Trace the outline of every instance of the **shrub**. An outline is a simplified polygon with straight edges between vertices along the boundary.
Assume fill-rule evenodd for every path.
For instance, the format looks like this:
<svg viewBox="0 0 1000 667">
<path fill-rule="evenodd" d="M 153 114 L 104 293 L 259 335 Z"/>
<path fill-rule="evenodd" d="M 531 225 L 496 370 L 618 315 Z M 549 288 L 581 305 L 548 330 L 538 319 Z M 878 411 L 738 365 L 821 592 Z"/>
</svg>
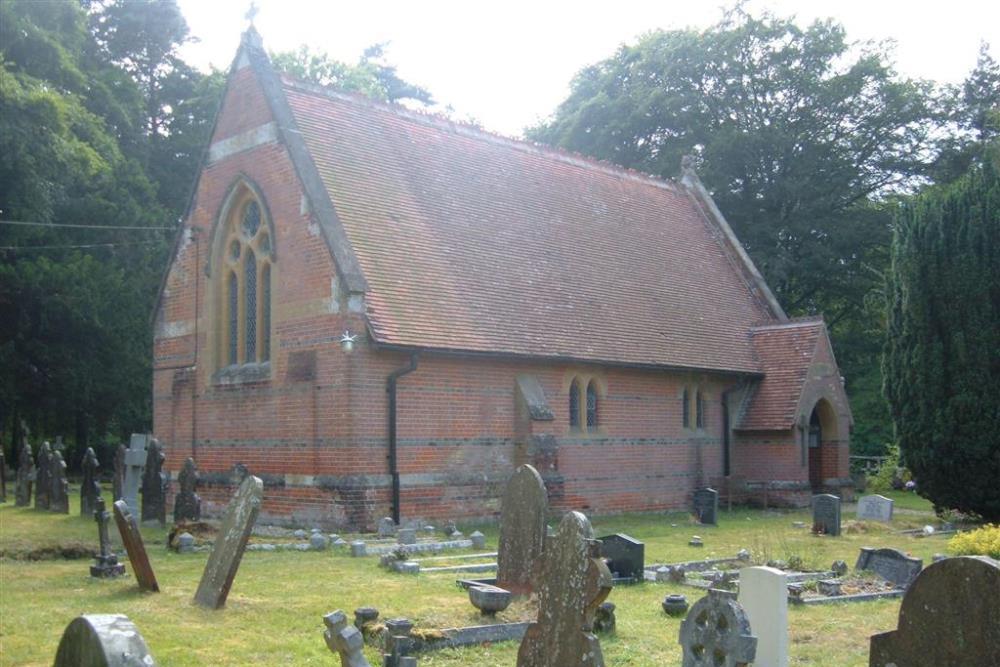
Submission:
<svg viewBox="0 0 1000 667">
<path fill-rule="evenodd" d="M 948 543 L 948 551 L 954 555 L 984 555 L 1000 560 L 1000 525 L 989 524 L 976 530 L 960 533 L 951 538 Z"/>
<path fill-rule="evenodd" d="M 893 489 L 893 480 L 896 478 L 899 466 L 900 456 L 899 446 L 894 443 L 888 443 L 886 446 L 886 458 L 879 468 L 877 473 L 869 479 L 869 486 L 871 491 L 882 493 Z"/>
</svg>

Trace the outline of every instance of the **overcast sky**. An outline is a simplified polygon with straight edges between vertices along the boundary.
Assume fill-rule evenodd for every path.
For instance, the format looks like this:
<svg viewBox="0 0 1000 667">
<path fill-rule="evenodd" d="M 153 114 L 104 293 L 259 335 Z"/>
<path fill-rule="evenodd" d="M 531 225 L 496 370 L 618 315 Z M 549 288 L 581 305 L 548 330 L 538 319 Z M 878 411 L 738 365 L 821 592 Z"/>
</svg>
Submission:
<svg viewBox="0 0 1000 667">
<path fill-rule="evenodd" d="M 710 0 L 523 1 L 414 1 L 256 0 L 259 11 L 254 22 L 269 51 L 285 51 L 306 44 L 341 60 L 355 62 L 367 45 L 389 41 L 386 56 L 404 79 L 425 86 L 440 103 L 452 106 L 459 117 L 474 119 L 490 130 L 518 137 L 523 128 L 547 117 L 568 94 L 570 78 L 581 68 L 613 54 L 617 46 L 655 28 L 708 27 L 720 18 L 724 4 Z M 990 42 L 992 56 L 1000 60 L 1000 2 L 985 0 L 951 0 L 945 3 L 914 0 L 840 0 L 836 2 L 808 2 L 788 0 L 753 0 L 747 4 L 752 14 L 766 8 L 781 16 L 794 15 L 804 24 L 818 18 L 831 17 L 845 25 L 850 40 L 894 40 L 896 68 L 907 76 L 959 83 L 974 66 L 981 40 Z M 184 59 L 200 68 L 229 66 L 245 26 L 249 0 L 177 0 L 197 42 L 183 50 Z"/>
</svg>

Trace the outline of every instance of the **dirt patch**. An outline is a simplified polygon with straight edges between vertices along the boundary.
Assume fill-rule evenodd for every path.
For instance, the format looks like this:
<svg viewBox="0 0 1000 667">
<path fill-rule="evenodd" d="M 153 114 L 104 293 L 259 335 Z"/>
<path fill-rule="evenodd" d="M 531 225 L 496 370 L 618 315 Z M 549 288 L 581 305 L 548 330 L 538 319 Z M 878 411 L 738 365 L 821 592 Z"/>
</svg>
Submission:
<svg viewBox="0 0 1000 667">
<path fill-rule="evenodd" d="M 68 542 L 57 544 L 51 544 L 28 548 L 16 548 L 0 551 L 0 557 L 15 560 L 34 561 L 57 560 L 74 560 L 94 558 L 98 552 L 92 545 L 81 542 Z"/>
<path fill-rule="evenodd" d="M 195 544 L 209 544 L 214 542 L 218 529 L 214 526 L 206 522 L 198 521 L 183 521 L 174 525 L 169 532 L 167 539 L 168 548 L 175 550 L 178 548 L 176 540 L 178 536 L 186 532 L 192 535 L 195 539 Z"/>
</svg>

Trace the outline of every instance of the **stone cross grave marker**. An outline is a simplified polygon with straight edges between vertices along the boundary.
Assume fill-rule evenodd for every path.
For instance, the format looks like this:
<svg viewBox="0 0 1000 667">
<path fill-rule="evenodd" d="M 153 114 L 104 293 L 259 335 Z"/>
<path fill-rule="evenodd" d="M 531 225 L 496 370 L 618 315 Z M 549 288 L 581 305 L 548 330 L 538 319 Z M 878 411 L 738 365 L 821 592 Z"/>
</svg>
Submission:
<svg viewBox="0 0 1000 667">
<path fill-rule="evenodd" d="M 152 438 L 147 448 L 145 466 L 142 475 L 142 503 L 141 518 L 143 522 L 154 521 L 159 522 L 162 527 L 166 521 L 166 477 L 162 470 L 165 457 L 158 439 Z"/>
<path fill-rule="evenodd" d="M 83 473 L 83 478 L 81 486 L 81 516 L 88 517 L 92 516 L 96 506 L 96 500 L 101 494 L 100 485 L 98 479 L 99 462 L 93 449 L 88 447 L 85 453 L 81 466 Z"/>
<path fill-rule="evenodd" d="M 358 628 L 348 622 L 346 615 L 343 611 L 337 610 L 323 617 L 325 628 L 324 637 L 326 644 L 331 652 L 339 655 L 342 667 L 372 667 L 363 654 L 364 642 L 363 636 Z"/>
<path fill-rule="evenodd" d="M 147 554 L 137 521 L 126 503 L 121 500 L 113 502 L 113 508 L 116 524 L 140 589 L 153 592 L 159 592 L 159 586 Z"/>
<path fill-rule="evenodd" d="M 608 568 L 616 578 L 631 579 L 636 582 L 642 582 L 644 578 L 644 543 L 624 534 L 614 534 L 599 538 L 601 543 L 601 554 L 607 561 Z"/>
<path fill-rule="evenodd" d="M 188 456 L 179 475 L 179 490 L 175 498 L 174 517 L 174 522 L 189 521 L 198 521 L 201 517 L 201 497 L 195 492 L 199 481 L 197 467 L 193 459 Z"/>
<path fill-rule="evenodd" d="M 769 567 L 748 567 L 740 570 L 738 601 L 745 611 L 750 625 L 757 637 L 754 667 L 789 667 L 789 638 L 787 574 L 781 570 Z"/>
<path fill-rule="evenodd" d="M 41 446 L 38 453 L 36 465 L 35 496 L 35 509 L 43 509 L 48 510 L 50 506 L 50 497 L 52 484 L 51 477 L 52 451 L 48 441 L 44 441 Z"/>
<path fill-rule="evenodd" d="M 819 494 L 812 497 L 813 522 L 812 532 L 834 536 L 839 536 L 841 532 L 841 499 L 831 494 Z"/>
<path fill-rule="evenodd" d="M 90 566 L 90 573 L 92 577 L 107 578 L 120 576 L 125 573 L 124 565 L 119 563 L 116 555 L 111 551 L 109 534 L 107 526 L 110 516 L 106 509 L 104 499 L 99 497 L 96 503 L 94 518 L 98 526 L 99 546 L 99 554 L 95 558 L 95 565 Z"/>
<path fill-rule="evenodd" d="M 22 442 L 19 458 L 17 474 L 17 485 L 16 490 L 15 505 L 19 507 L 26 507 L 31 505 L 32 488 L 36 475 L 35 465 L 30 446 L 26 438 Z"/>
<path fill-rule="evenodd" d="M 919 575 L 905 594 L 899 612 L 898 629 L 870 637 L 869 667 L 900 667 L 991 666 L 1000 665 L 1000 561 L 981 556 L 949 558 L 932 564 Z"/>
<path fill-rule="evenodd" d="M 131 435 L 129 448 L 125 452 L 124 460 L 125 470 L 122 493 L 122 497 L 133 512 L 139 512 L 138 494 L 147 456 L 146 448 L 151 438 L 148 434 L 135 434 Z"/>
<path fill-rule="evenodd" d="M 708 594 L 693 605 L 680 627 L 679 638 L 683 653 L 682 667 L 744 667 L 755 660 L 757 638 L 752 635 L 749 619 L 739 603 L 723 591 L 710 590 Z"/>
<path fill-rule="evenodd" d="M 545 546 L 546 525 L 545 521 L 548 508 L 547 493 L 542 479 L 534 467 L 526 464 L 518 467 L 508 483 L 502 500 L 498 550 L 497 585 L 516 595 L 527 595 L 536 589 L 538 572 Z"/>
<path fill-rule="evenodd" d="M 888 548 L 877 549 L 869 547 L 862 547 L 855 566 L 855 570 L 867 570 L 872 571 L 899 588 L 907 589 L 921 571 L 923 566 L 922 559 L 909 557 L 897 550 Z"/>
<path fill-rule="evenodd" d="M 138 629 L 126 616 L 118 614 L 89 614 L 77 617 L 66 627 L 57 650 L 54 667 L 155 667 L 156 663 Z"/>
<path fill-rule="evenodd" d="M 869 495 L 859 498 L 857 504 L 856 518 L 860 520 L 871 520 L 890 523 L 893 515 L 894 501 L 881 495 Z"/>
<path fill-rule="evenodd" d="M 597 609 L 609 594 L 612 587 L 611 573 L 599 555 L 601 546 L 593 538 L 593 531 L 588 518 L 577 512 L 568 512 L 563 518 L 544 555 L 544 565 L 539 587 L 539 609 L 537 621 L 528 626 L 518 652 L 517 667 L 563 667 L 570 666 L 603 667 L 604 663 L 599 641 L 592 630 Z"/>
<path fill-rule="evenodd" d="M 124 444 L 120 443 L 117 447 L 113 463 L 113 477 L 112 481 L 113 487 L 113 500 L 119 500 L 124 498 L 124 482 L 126 465 L 125 461 L 127 450 Z"/>
<path fill-rule="evenodd" d="M 227 509 L 194 599 L 199 605 L 212 609 L 217 609 L 224 606 L 261 506 L 263 495 L 263 484 L 260 478 L 250 475 L 245 478 L 231 500 Z"/>
<path fill-rule="evenodd" d="M 718 503 L 718 491 L 711 488 L 704 488 L 695 491 L 693 498 L 694 512 L 701 524 L 717 525 Z"/>
<path fill-rule="evenodd" d="M 69 513 L 69 498 L 68 481 L 66 475 L 67 466 L 65 462 L 61 451 L 57 450 L 52 453 L 51 460 L 51 470 L 50 475 L 51 485 L 49 509 L 52 511 L 67 514 Z"/>
</svg>

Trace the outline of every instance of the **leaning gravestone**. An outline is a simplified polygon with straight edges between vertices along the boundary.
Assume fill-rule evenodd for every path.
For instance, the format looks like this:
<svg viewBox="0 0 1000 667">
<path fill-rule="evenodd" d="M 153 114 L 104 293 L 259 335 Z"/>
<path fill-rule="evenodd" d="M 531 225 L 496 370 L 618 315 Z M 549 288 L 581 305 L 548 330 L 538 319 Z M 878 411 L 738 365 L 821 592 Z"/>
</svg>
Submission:
<svg viewBox="0 0 1000 667">
<path fill-rule="evenodd" d="M 26 507 L 31 505 L 32 488 L 36 475 L 35 465 L 30 446 L 26 438 L 22 443 L 21 450 L 19 456 L 15 505 L 19 507 Z"/>
<path fill-rule="evenodd" d="M 142 478 L 142 503 L 141 518 L 143 522 L 156 521 L 165 526 L 166 508 L 166 477 L 162 470 L 165 459 L 159 440 L 153 438 L 147 447 L 145 466 Z"/>
<path fill-rule="evenodd" d="M 893 500 L 880 495 L 870 495 L 859 498 L 857 503 L 856 518 L 859 520 L 873 520 L 888 523 L 892 520 L 894 504 Z"/>
<path fill-rule="evenodd" d="M 701 524 L 717 525 L 718 503 L 718 491 L 711 488 L 704 488 L 694 492 L 693 500 L 694 512 Z"/>
<path fill-rule="evenodd" d="M 755 661 L 757 639 L 752 634 L 749 620 L 741 605 L 723 591 L 710 590 L 708 594 L 693 605 L 680 627 L 679 638 L 683 653 L 682 667 L 743 667 Z"/>
<path fill-rule="evenodd" d="M 548 505 L 546 490 L 541 478 L 535 468 L 527 464 L 518 467 L 508 484 L 502 501 L 498 553 L 497 586 L 510 591 L 515 595 L 527 595 L 536 589 L 537 569 L 541 563 L 545 545 L 546 525 L 545 521 Z"/>
<path fill-rule="evenodd" d="M 137 521 L 124 501 L 118 500 L 113 503 L 113 508 L 116 524 L 140 589 L 155 592 L 159 591 L 158 583 L 148 558 Z"/>
<path fill-rule="evenodd" d="M 218 609 L 224 606 L 261 506 L 263 494 L 263 484 L 260 478 L 250 475 L 243 480 L 228 507 L 194 599 L 201 606 L 213 609 Z"/>
<path fill-rule="evenodd" d="M 58 646 L 54 667 L 155 667 L 155 662 L 142 636 L 135 625 L 125 615 L 115 614 L 90 614 L 77 617 L 66 628 Z"/>
<path fill-rule="evenodd" d="M 50 506 L 50 497 L 52 485 L 51 475 L 52 455 L 51 447 L 47 441 L 43 441 L 38 453 L 36 467 L 35 494 L 35 509 L 43 509 L 48 510 Z"/>
<path fill-rule="evenodd" d="M 90 576 L 101 578 L 111 578 L 123 575 L 125 571 L 124 565 L 118 562 L 117 556 L 111 550 L 107 524 L 110 516 L 105 507 L 104 499 L 99 497 L 96 504 L 94 518 L 98 526 L 99 540 L 99 555 L 95 557 L 95 564 L 90 567 Z"/>
<path fill-rule="evenodd" d="M 870 642 L 869 667 L 910 667 L 993 666 L 1000 665 L 1000 562 L 986 557 L 956 557 L 933 563 L 920 573 L 905 595 L 901 604 L 897 630 L 872 636 Z"/>
<path fill-rule="evenodd" d="M 888 548 L 875 549 L 870 547 L 862 547 L 854 570 L 866 570 L 871 571 L 893 584 L 902 589 L 908 588 L 922 570 L 923 563 L 921 559 L 910 557 L 897 550 Z M 999 589 L 996 594 L 1000 594 Z"/>
<path fill-rule="evenodd" d="M 813 523 L 813 532 L 833 536 L 839 536 L 841 532 L 841 499 L 831 494 L 819 494 L 812 497 Z"/>
<path fill-rule="evenodd" d="M 644 578 L 644 543 L 624 534 L 615 534 L 599 538 L 601 543 L 601 554 L 607 561 L 608 568 L 616 578 L 631 579 L 635 582 L 642 582 Z"/>
<path fill-rule="evenodd" d="M 98 479 L 99 462 L 93 449 L 88 447 L 85 453 L 81 466 L 83 474 L 83 478 L 81 486 L 81 516 L 88 517 L 92 516 L 96 506 L 96 500 L 101 494 L 100 485 Z"/>
<path fill-rule="evenodd" d="M 563 518 L 544 555 L 543 572 L 538 590 L 539 608 L 537 621 L 531 624 L 526 631 L 518 651 L 517 667 L 562 667 L 584 665 L 588 667 L 603 667 L 604 663 L 599 641 L 592 629 L 597 610 L 612 588 L 611 574 L 599 555 L 599 545 L 593 538 L 593 530 L 587 518 L 578 512 L 569 512 Z"/>
<path fill-rule="evenodd" d="M 126 466 L 125 461 L 127 450 L 124 445 L 120 443 L 116 451 L 113 464 L 113 477 L 112 481 L 113 491 L 113 500 L 119 500 L 124 498 L 124 483 Z"/>
<path fill-rule="evenodd" d="M 51 483 L 50 501 L 49 508 L 52 511 L 67 514 L 69 513 L 69 496 L 68 481 L 66 475 L 66 464 L 63 458 L 61 451 L 57 450 L 52 453 L 51 462 L 51 471 L 50 475 Z"/>
<path fill-rule="evenodd" d="M 139 511 L 138 493 L 142 479 L 147 456 L 146 448 L 151 438 L 148 434 L 131 434 L 130 447 L 126 450 L 124 458 L 125 470 L 123 481 L 122 498 L 135 513 Z"/>
<path fill-rule="evenodd" d="M 757 635 L 756 654 L 754 660 L 755 667 L 789 667 L 789 640 L 787 575 L 784 571 L 769 567 L 745 567 L 740 570 L 738 602 L 744 609 L 751 627 Z"/>
<path fill-rule="evenodd" d="M 359 629 L 353 625 L 349 624 L 346 616 L 343 611 L 337 610 L 323 617 L 325 627 L 324 638 L 330 651 L 339 655 L 342 667 L 372 667 L 363 654 L 364 638 Z"/>
<path fill-rule="evenodd" d="M 188 457 L 179 475 L 179 490 L 175 498 L 174 517 L 174 522 L 189 521 L 198 521 L 201 517 L 201 498 L 196 492 L 198 481 L 197 467 L 192 457 Z"/>
</svg>

